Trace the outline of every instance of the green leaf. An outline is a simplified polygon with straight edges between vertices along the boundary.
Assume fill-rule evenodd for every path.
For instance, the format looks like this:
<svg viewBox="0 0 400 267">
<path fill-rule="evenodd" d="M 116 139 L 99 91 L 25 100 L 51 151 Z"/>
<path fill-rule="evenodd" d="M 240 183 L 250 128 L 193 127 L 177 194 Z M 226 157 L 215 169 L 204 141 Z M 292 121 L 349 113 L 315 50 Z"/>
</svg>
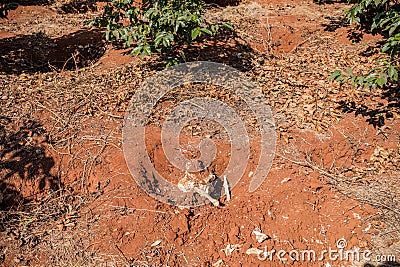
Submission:
<svg viewBox="0 0 400 267">
<path fill-rule="evenodd" d="M 201 35 L 201 30 L 200 28 L 196 28 L 192 30 L 191 35 L 192 40 L 195 40 L 197 37 Z"/>
<path fill-rule="evenodd" d="M 337 82 L 339 82 L 344 76 L 342 73 L 341 74 L 337 76 L 334 80 Z"/>
<path fill-rule="evenodd" d="M 135 56 L 137 56 L 141 53 L 142 49 L 142 46 L 137 46 L 139 47 L 134 48 L 132 52 Z"/>
<path fill-rule="evenodd" d="M 163 40 L 163 37 L 164 39 L 166 33 L 165 32 L 161 32 L 159 33 L 158 33 L 155 39 L 154 44 L 155 42 L 155 47 L 158 47 L 159 45 Z"/>
<path fill-rule="evenodd" d="M 329 81 L 334 80 L 332 79 L 337 79 L 335 78 L 342 74 L 343 73 L 339 70 L 335 70 L 334 72 L 329 75 L 328 80 Z"/>
<path fill-rule="evenodd" d="M 201 32 L 208 33 L 206 34 L 212 35 L 212 33 L 209 29 L 205 28 L 201 28 L 201 30 L 200 28 Z"/>
<path fill-rule="evenodd" d="M 397 72 L 394 66 L 390 66 L 388 69 L 388 75 L 391 80 L 395 75 L 396 72 L 397 74 Z"/>
<path fill-rule="evenodd" d="M 376 81 L 376 84 L 380 87 L 381 87 L 387 83 L 387 77 L 384 75 L 380 76 Z"/>
<path fill-rule="evenodd" d="M 179 52 L 187 45 L 202 35 L 215 35 L 222 27 L 226 28 L 233 29 L 232 25 L 228 22 L 214 23 L 208 23 L 203 16 L 204 12 L 204 8 L 202 5 L 203 0 L 142 0 L 140 7 L 135 7 L 136 0 L 110 0 L 104 8 L 103 14 L 93 20 L 93 25 L 99 27 L 105 28 L 106 40 L 118 39 L 123 40 L 124 47 L 134 45 L 133 54 L 145 56 L 154 53 L 158 53 L 165 57 L 176 58 L 177 62 L 185 56 Z"/>
<path fill-rule="evenodd" d="M 386 53 L 387 52 L 391 49 L 392 46 L 390 42 L 389 43 L 385 43 L 383 47 L 382 48 L 382 52 Z"/>
<path fill-rule="evenodd" d="M 230 30 L 234 30 L 234 29 L 233 25 L 229 22 L 222 22 L 220 25 Z"/>
<path fill-rule="evenodd" d="M 118 30 L 114 30 L 113 29 L 112 34 L 116 39 L 119 39 L 120 35 L 119 31 Z"/>
<path fill-rule="evenodd" d="M 151 48 L 149 44 L 146 44 L 143 48 L 142 53 L 142 57 L 146 56 L 147 55 L 151 55 Z"/>
<path fill-rule="evenodd" d="M 358 76 L 358 83 L 359 85 L 363 85 L 364 83 L 364 76 Z"/>
</svg>

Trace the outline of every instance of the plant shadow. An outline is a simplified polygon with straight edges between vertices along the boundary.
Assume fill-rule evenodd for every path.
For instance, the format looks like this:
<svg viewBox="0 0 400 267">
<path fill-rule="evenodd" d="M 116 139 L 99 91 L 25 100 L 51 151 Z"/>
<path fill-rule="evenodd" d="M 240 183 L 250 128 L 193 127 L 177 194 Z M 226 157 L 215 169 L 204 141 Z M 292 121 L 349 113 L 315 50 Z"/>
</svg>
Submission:
<svg viewBox="0 0 400 267">
<path fill-rule="evenodd" d="M 366 121 L 375 127 L 381 127 L 385 125 L 385 120 L 394 117 L 392 111 L 395 110 L 400 114 L 400 86 L 399 85 L 388 88 L 387 87 L 381 96 L 380 96 L 382 100 L 386 100 L 388 104 L 380 104 L 376 107 L 369 107 L 364 104 L 358 104 L 353 101 L 343 101 L 339 102 L 340 108 L 343 112 L 348 113 L 355 113 L 356 116 L 360 115 L 366 118 Z"/>
<path fill-rule="evenodd" d="M 100 31 L 88 30 L 84 29 L 53 39 L 41 32 L 29 35 L 20 35 L 8 38 L 0 39 L 0 73 L 11 74 L 31 73 L 42 72 L 47 72 L 55 70 L 75 70 L 80 68 L 87 67 L 98 61 L 105 52 L 105 44 L 102 40 Z"/>
<path fill-rule="evenodd" d="M 329 20 L 329 23 L 323 23 L 322 26 L 324 27 L 324 31 L 333 32 L 340 28 L 348 26 L 348 24 L 344 17 L 343 17 L 328 16 L 325 18 Z"/>
<path fill-rule="evenodd" d="M 56 1 L 54 0 L 15 0 L 14 2 L 18 3 L 19 5 L 28 6 L 40 6 L 53 4 Z"/>
<path fill-rule="evenodd" d="M 96 0 L 83 0 L 85 1 L 77 0 L 73 0 L 63 4 L 58 9 L 64 13 L 68 13 L 72 14 L 83 13 L 90 12 L 88 11 L 94 12 L 98 10 L 96 3 Z"/>
<path fill-rule="evenodd" d="M 46 132 L 43 126 L 39 123 L 32 120 L 28 120 L 17 130 L 10 130 L 10 125 L 15 122 L 6 117 L 1 117 L 0 120 L 0 204 L 0 210 L 7 210 L 11 208 L 17 208 L 30 200 L 23 197 L 21 193 L 21 188 L 17 188 L 17 184 L 21 184 L 29 181 L 34 183 L 36 188 L 29 188 L 29 194 L 31 191 L 42 192 L 45 190 L 57 190 L 61 187 L 61 183 L 58 177 L 54 176 L 51 171 L 55 164 L 54 159 L 46 154 L 45 145 L 47 142 Z"/>
<path fill-rule="evenodd" d="M 347 39 L 352 42 L 357 43 L 361 42 L 364 36 L 365 30 L 362 30 L 359 26 L 348 28 L 350 24 L 349 23 L 344 16 L 337 17 L 333 16 L 328 16 L 325 18 L 329 20 L 329 22 L 327 23 L 323 23 L 322 26 L 324 27 L 324 31 L 333 32 L 334 32 L 340 28 L 347 28 L 346 33 L 347 31 Z"/>
<path fill-rule="evenodd" d="M 213 37 L 201 38 L 190 46 L 186 47 L 181 50 L 182 54 L 178 56 L 179 53 L 169 55 L 170 57 L 179 56 L 180 63 L 198 61 L 207 61 L 225 64 L 230 66 L 240 71 L 244 72 L 252 70 L 255 67 L 253 58 L 255 54 L 261 56 L 244 41 L 237 37 L 235 33 L 222 33 Z M 168 60 L 168 55 L 159 55 L 146 62 L 147 67 L 154 70 L 160 70 L 165 69 Z M 130 53 L 132 49 L 125 52 L 126 54 Z"/>
<path fill-rule="evenodd" d="M 242 40 L 233 33 L 221 33 L 214 37 L 207 40 L 202 40 L 197 44 L 186 49 L 185 53 L 187 61 L 209 61 L 226 64 L 241 71 L 248 71 L 254 68 L 252 57 L 257 52 L 252 49 L 249 44 Z"/>
</svg>

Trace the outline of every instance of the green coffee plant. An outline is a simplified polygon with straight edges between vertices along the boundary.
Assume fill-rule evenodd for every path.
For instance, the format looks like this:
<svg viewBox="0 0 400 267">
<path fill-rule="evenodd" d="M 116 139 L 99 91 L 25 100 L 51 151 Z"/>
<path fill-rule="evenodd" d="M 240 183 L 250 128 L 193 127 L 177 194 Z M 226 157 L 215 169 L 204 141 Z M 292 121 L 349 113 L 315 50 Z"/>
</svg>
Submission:
<svg viewBox="0 0 400 267">
<path fill-rule="evenodd" d="M 336 70 L 329 76 L 329 80 L 334 80 L 343 84 L 349 82 L 354 86 L 362 87 L 367 88 L 367 87 L 372 88 L 382 87 L 389 83 L 394 83 L 398 81 L 398 77 L 399 67 L 393 65 L 387 60 L 384 59 L 377 62 L 377 66 L 369 70 L 367 74 L 363 75 L 354 75 L 351 68 L 347 68 L 346 72 L 342 72 L 341 70 Z"/>
<path fill-rule="evenodd" d="M 336 69 L 329 77 L 329 80 L 334 80 L 341 83 L 351 82 L 355 86 L 376 88 L 395 83 L 399 81 L 398 77 L 399 67 L 400 29 L 400 24 L 399 5 L 398 1 L 382 0 L 357 0 L 355 4 L 344 13 L 349 23 L 358 25 L 374 33 L 378 33 L 383 35 L 385 39 L 384 43 L 381 48 L 382 52 L 387 54 L 386 58 L 380 60 L 376 63 L 376 67 L 372 68 L 366 75 L 353 75 L 351 67 L 345 72 Z"/>
<path fill-rule="evenodd" d="M 166 60 L 167 66 L 178 63 L 186 58 L 182 48 L 190 46 L 193 41 L 197 40 L 203 35 L 207 35 L 211 36 L 216 34 L 222 29 L 232 29 L 231 23 L 223 22 L 215 24 L 208 23 L 203 16 L 204 12 L 203 4 L 203 0 L 144 0 L 140 3 L 133 0 L 113 0 L 110 4 L 106 5 L 102 15 L 94 19 L 90 24 L 99 27 L 105 28 L 105 36 L 106 40 L 117 40 L 122 42 L 125 47 L 133 47 L 132 54 L 146 56 L 155 53 L 161 54 Z"/>
<path fill-rule="evenodd" d="M 9 10 L 15 10 L 18 6 L 18 4 L 16 3 L 4 0 L 0 0 L 0 19 L 3 18 L 7 18 Z"/>
</svg>

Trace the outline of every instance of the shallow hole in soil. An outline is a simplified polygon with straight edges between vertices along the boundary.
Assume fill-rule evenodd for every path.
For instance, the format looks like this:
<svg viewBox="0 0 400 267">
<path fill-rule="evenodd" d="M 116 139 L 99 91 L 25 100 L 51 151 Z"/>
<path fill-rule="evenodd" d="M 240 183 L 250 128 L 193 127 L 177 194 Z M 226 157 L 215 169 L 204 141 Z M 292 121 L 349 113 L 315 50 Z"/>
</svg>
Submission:
<svg viewBox="0 0 400 267">
<path fill-rule="evenodd" d="M 258 162 L 260 129 L 256 119 L 250 108 L 247 106 L 246 102 L 236 95 L 228 88 L 207 84 L 187 84 L 175 88 L 163 96 L 153 108 L 152 112 L 148 119 L 148 124 L 146 127 L 146 145 L 147 153 L 157 172 L 171 182 L 177 184 L 185 175 L 185 170 L 179 169 L 170 162 L 164 151 L 164 144 L 162 141 L 162 128 L 171 118 L 180 120 L 174 112 L 181 104 L 192 100 L 198 98 L 206 99 L 206 101 L 220 101 L 228 106 L 237 116 L 243 124 L 247 135 L 249 139 L 250 157 L 250 162 L 247 166 L 246 175 L 255 167 Z M 229 163 L 233 152 L 231 140 L 237 137 L 230 134 L 231 130 L 226 128 L 217 121 L 223 119 L 223 115 L 219 118 L 210 118 L 207 111 L 204 117 L 196 117 L 181 124 L 180 132 L 173 133 L 179 136 L 179 149 L 181 154 L 187 159 L 199 159 L 201 155 L 201 142 L 205 139 L 209 140 L 215 144 L 216 152 L 215 156 L 211 164 L 202 171 L 191 174 L 192 178 L 196 179 L 196 182 L 204 183 L 211 175 L 215 175 L 217 179 L 222 179 L 223 174 Z"/>
</svg>

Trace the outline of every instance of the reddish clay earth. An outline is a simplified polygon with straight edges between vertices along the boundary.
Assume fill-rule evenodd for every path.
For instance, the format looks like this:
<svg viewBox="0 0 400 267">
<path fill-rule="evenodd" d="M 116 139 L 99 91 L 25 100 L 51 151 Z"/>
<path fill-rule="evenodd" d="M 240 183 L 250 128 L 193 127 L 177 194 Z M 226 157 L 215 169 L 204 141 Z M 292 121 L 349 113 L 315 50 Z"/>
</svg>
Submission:
<svg viewBox="0 0 400 267">
<path fill-rule="evenodd" d="M 281 1 L 242 2 L 238 6 L 216 7 L 207 15 L 231 20 L 237 27 L 238 39 L 219 40 L 209 44 L 211 49 L 191 54 L 191 58 L 222 62 L 242 70 L 262 87 L 274 113 L 278 137 L 277 151 L 271 169 L 262 186 L 252 193 L 247 192 L 250 179 L 259 162 L 260 148 L 257 134 L 251 141 L 251 157 L 244 176 L 232 192 L 232 200 L 222 197 L 220 207 L 209 205 L 189 209 L 171 206 L 154 200 L 137 185 L 128 170 L 122 150 L 122 130 L 124 113 L 134 92 L 146 78 L 155 73 L 156 64 L 148 59 L 138 59 L 101 41 L 101 33 L 81 26 L 84 20 L 93 17 L 95 13 L 61 14 L 57 6 L 21 6 L 0 24 L 0 67 L 2 84 L 1 166 L 2 213 L 0 262 L 5 266 L 329 266 L 368 266 L 364 260 L 336 260 L 327 254 L 320 260 L 323 250 L 337 249 L 338 242 L 346 242 L 344 250 L 373 251 L 372 260 L 377 255 L 398 255 L 400 240 L 397 226 L 385 217 L 385 212 L 397 219 L 398 211 L 395 199 L 388 210 L 382 209 L 382 195 L 397 194 L 399 171 L 400 133 L 398 105 L 393 105 L 393 99 L 382 96 L 383 91 L 365 92 L 327 82 L 327 73 L 343 66 L 371 63 L 375 56 L 360 56 L 356 51 L 365 44 L 374 44 L 380 37 L 364 34 L 356 43 L 347 36 L 360 34 L 339 20 L 345 5 L 340 3 L 322 4 L 299 0 Z M 173 169 L 163 153 L 159 128 L 156 124 L 149 127 L 146 136 L 148 153 L 160 174 L 174 174 L 174 182 L 184 174 Z M 210 167 L 219 177 L 229 161 L 230 145 L 226 139 L 213 137 L 220 154 Z M 182 148 L 198 144 L 201 134 L 185 132 L 181 137 Z M 299 252 L 298 258 L 292 261 L 286 253 L 284 263 L 277 257 L 278 250 Z M 257 257 L 255 250 L 277 251 L 264 261 Z M 306 250 L 314 250 L 317 258 L 312 261 L 300 255 Z M 268 235 L 261 244 L 255 239 L 254 229 Z M 31 210 L 13 210 L 21 203 L 30 203 Z M 387 258 L 373 264 L 388 262 L 396 267 L 395 258 Z M 360 104 L 366 103 L 367 111 L 357 116 Z M 227 99 L 222 92 L 210 92 L 215 98 Z M 53 199 L 51 194 L 61 188 L 64 193 Z M 347 101 L 348 109 L 339 108 L 340 100 Z M 384 116 L 384 126 L 376 115 L 372 110 Z M 187 155 L 195 158 L 199 151 L 193 150 Z M 12 225 L 13 217 L 22 219 Z M 365 197 L 369 192 L 377 197 Z M 174 101 L 183 100 L 178 94 Z"/>
</svg>

